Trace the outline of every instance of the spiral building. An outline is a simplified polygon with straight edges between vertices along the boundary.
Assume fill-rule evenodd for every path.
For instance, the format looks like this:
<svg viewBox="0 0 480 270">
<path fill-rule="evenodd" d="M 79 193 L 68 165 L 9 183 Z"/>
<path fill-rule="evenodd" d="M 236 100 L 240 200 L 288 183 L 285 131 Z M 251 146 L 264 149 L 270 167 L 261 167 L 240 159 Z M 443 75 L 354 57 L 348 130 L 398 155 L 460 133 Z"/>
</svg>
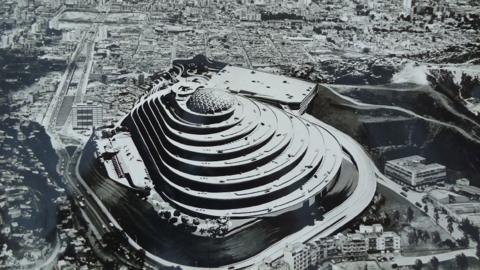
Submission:
<svg viewBox="0 0 480 270">
<path fill-rule="evenodd" d="M 96 132 L 86 146 L 80 164 L 82 175 L 109 206 L 113 214 L 118 216 L 119 229 L 135 235 L 135 242 L 142 246 L 150 259 L 163 266 L 181 266 L 186 269 L 211 269 L 215 267 L 244 269 L 252 267 L 265 258 L 279 259 L 284 245 L 293 242 L 312 242 L 334 233 L 365 211 L 374 197 L 378 172 L 368 155 L 354 139 L 313 116 L 310 101 L 315 98 L 314 104 L 319 104 L 319 91 L 330 91 L 328 87 L 297 79 L 229 65 L 198 56 L 193 59 L 175 61 L 169 71 L 152 75 L 148 80 L 151 85 L 125 116 L 111 129 Z M 111 199 L 107 196 L 111 191 L 120 191 Z M 245 243 L 253 239 L 256 244 L 246 247 Z M 186 257 L 177 256 L 180 250 Z M 197 264 L 205 268 L 192 267 Z"/>
<path fill-rule="evenodd" d="M 277 107 L 242 96 L 233 94 L 223 90 L 208 88 L 208 84 L 196 83 L 197 84 L 169 87 L 156 91 L 143 98 L 122 121 L 121 125 L 127 127 L 135 143 L 146 163 L 156 189 L 165 200 L 187 213 L 195 215 L 215 217 L 228 216 L 232 218 L 246 218 L 264 216 L 275 216 L 320 202 L 338 183 L 344 189 L 355 185 L 355 178 L 340 179 L 342 168 L 348 158 L 338 141 L 329 131 L 302 118 Z"/>
</svg>

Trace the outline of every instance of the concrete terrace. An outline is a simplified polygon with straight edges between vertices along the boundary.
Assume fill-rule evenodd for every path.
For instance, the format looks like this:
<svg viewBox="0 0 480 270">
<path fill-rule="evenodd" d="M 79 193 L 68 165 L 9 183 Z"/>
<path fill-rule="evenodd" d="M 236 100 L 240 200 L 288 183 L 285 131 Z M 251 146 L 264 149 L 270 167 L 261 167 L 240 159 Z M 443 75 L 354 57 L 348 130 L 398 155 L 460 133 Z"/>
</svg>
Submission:
<svg viewBox="0 0 480 270">
<path fill-rule="evenodd" d="M 158 190 L 168 201 L 186 211 L 209 216 L 227 216 L 241 218 L 270 215 L 276 215 L 302 207 L 305 202 L 310 205 L 314 202 L 316 196 L 326 192 L 326 188 L 334 185 L 343 159 L 342 150 L 335 138 L 325 130 L 298 117 L 271 106 L 240 96 L 234 96 L 225 92 L 209 91 L 210 95 L 221 93 L 234 101 L 231 106 L 222 111 L 203 114 L 193 113 L 185 103 L 197 92 L 186 91 L 179 95 L 177 91 L 166 89 L 154 93 L 144 99 L 134 107 L 130 115 L 122 124 L 128 127 L 142 141 L 137 141 L 141 148 L 148 149 L 145 154 L 155 163 L 155 173 L 169 188 Z M 211 96 L 211 100 L 218 100 L 217 96 Z"/>
</svg>

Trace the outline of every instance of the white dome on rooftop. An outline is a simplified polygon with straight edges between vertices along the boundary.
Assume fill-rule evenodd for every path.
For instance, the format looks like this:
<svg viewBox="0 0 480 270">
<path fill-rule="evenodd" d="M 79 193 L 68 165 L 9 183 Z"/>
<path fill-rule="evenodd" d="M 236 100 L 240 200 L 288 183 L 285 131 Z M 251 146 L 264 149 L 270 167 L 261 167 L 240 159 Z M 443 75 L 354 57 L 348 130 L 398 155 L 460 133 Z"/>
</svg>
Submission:
<svg viewBox="0 0 480 270">
<path fill-rule="evenodd" d="M 187 107 L 191 110 L 198 113 L 205 114 L 214 113 L 228 110 L 233 107 L 234 102 L 234 98 L 229 94 L 223 91 L 212 89 L 199 89 L 193 93 L 187 102 Z"/>
</svg>

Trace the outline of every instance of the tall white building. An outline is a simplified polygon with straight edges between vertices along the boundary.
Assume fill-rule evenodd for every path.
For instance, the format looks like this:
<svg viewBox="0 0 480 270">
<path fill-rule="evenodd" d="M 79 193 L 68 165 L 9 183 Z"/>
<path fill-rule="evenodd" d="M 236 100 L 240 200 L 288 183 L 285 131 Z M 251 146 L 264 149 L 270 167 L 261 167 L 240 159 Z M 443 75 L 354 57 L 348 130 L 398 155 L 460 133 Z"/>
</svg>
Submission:
<svg viewBox="0 0 480 270">
<path fill-rule="evenodd" d="M 8 35 L 4 35 L 2 36 L 1 37 L 1 48 L 6 48 L 10 46 L 10 39 Z"/>
<path fill-rule="evenodd" d="M 370 226 L 360 225 L 359 234 L 363 235 L 366 241 L 366 247 L 368 252 L 375 252 L 396 251 L 400 251 L 401 245 L 401 240 L 398 234 L 391 232 L 384 232 L 382 225 L 378 224 L 374 224 Z"/>
<path fill-rule="evenodd" d="M 99 126 L 103 125 L 103 106 L 100 104 L 96 104 L 90 101 L 86 103 L 82 103 L 74 104 L 72 108 L 72 112 L 73 128 L 76 129 L 88 129 L 94 126 Z"/>
<path fill-rule="evenodd" d="M 305 245 L 304 245 L 300 243 L 295 243 L 293 244 L 288 244 L 284 250 L 284 260 L 289 267 L 290 270 L 302 270 L 307 269 L 310 264 L 309 252 Z"/>
</svg>

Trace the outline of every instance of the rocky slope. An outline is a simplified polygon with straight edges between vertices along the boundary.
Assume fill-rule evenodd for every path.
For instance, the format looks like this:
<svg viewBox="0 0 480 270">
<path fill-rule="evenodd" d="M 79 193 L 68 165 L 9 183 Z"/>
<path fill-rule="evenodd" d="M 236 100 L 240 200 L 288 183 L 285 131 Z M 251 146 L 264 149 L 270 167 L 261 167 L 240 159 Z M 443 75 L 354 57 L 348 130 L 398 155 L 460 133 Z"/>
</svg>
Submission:
<svg viewBox="0 0 480 270">
<path fill-rule="evenodd" d="M 359 105 L 343 99 L 329 91 L 323 89 L 311 103 L 307 112 L 325 122 L 334 126 L 350 135 L 360 142 L 372 156 L 378 167 L 382 170 L 386 160 L 414 154 L 423 155 L 432 162 L 437 162 L 447 165 L 450 170 L 448 177 L 452 180 L 462 177 L 467 177 L 472 180 L 472 184 L 480 186 L 480 143 L 468 138 L 457 129 L 433 121 L 429 121 L 403 112 L 386 108 L 373 108 Z M 443 104 L 436 102 L 429 107 L 431 111 L 446 110 Z M 402 107 L 401 100 L 397 101 L 396 106 Z M 427 115 L 429 119 L 436 119 L 431 115 Z"/>
</svg>

